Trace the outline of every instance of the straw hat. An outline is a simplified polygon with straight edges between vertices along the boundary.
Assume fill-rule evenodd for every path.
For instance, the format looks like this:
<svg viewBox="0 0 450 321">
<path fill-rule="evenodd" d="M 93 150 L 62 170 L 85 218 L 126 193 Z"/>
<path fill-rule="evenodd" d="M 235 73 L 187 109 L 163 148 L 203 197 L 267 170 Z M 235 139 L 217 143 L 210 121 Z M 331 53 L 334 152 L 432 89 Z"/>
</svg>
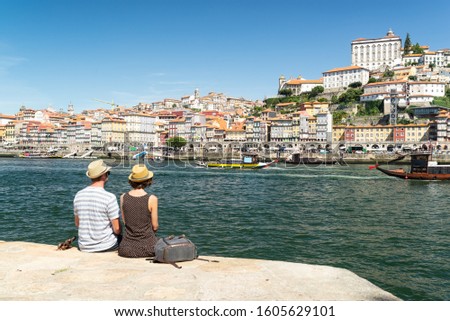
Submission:
<svg viewBox="0 0 450 321">
<path fill-rule="evenodd" d="M 129 180 L 133 182 L 142 182 L 151 179 L 153 176 L 153 172 L 148 170 L 146 166 L 142 164 L 138 164 L 134 166 L 133 166 L 131 174 L 129 176 Z"/>
<path fill-rule="evenodd" d="M 88 166 L 88 170 L 86 174 L 89 178 L 93 179 L 97 178 L 110 171 L 111 167 L 106 166 L 106 165 L 103 160 L 98 160 L 91 162 Z"/>
</svg>

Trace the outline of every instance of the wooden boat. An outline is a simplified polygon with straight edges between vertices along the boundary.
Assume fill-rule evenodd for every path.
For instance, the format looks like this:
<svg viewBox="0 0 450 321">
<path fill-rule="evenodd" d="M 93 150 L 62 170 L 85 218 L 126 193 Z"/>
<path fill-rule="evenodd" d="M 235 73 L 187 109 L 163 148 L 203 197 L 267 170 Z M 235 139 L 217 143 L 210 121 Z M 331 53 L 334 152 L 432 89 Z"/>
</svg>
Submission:
<svg viewBox="0 0 450 321">
<path fill-rule="evenodd" d="M 410 165 L 411 167 L 409 173 L 402 168 L 395 169 L 391 170 L 387 169 L 381 167 L 377 164 L 371 167 L 376 169 L 387 175 L 399 178 L 405 179 L 428 180 L 450 180 L 450 165 L 440 165 L 435 161 L 430 160 L 432 154 L 429 152 L 410 153 L 411 160 Z"/>
<path fill-rule="evenodd" d="M 256 154 L 243 154 L 241 159 L 224 159 L 217 162 L 212 161 L 206 163 L 206 167 L 226 168 L 245 169 L 259 169 L 268 167 L 278 162 L 278 159 L 270 162 L 260 162 Z"/>
<path fill-rule="evenodd" d="M 21 153 L 17 156 L 20 158 L 30 158 L 28 159 L 34 158 L 38 159 L 49 158 L 61 158 L 61 156 L 56 155 L 52 153 L 53 154 L 45 153 L 39 153 L 23 152 L 25 153 Z"/>
<path fill-rule="evenodd" d="M 326 165 L 330 165 L 338 163 L 338 160 L 333 158 L 334 157 L 320 157 L 304 156 L 303 154 L 299 153 L 293 153 L 286 158 L 285 162 L 289 164 L 321 165 L 321 164 Z"/>
</svg>

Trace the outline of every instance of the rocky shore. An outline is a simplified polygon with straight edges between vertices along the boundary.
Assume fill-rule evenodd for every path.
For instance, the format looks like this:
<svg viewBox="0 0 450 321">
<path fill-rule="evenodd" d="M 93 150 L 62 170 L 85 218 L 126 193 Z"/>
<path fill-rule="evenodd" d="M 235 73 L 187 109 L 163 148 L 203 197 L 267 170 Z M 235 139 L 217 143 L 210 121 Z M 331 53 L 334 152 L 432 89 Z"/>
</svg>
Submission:
<svg viewBox="0 0 450 321">
<path fill-rule="evenodd" d="M 191 301 L 226 300 L 246 301 L 251 300 L 288 300 L 292 301 L 305 300 L 399 300 L 398 298 L 348 270 L 330 267 L 278 261 L 217 257 L 200 257 L 210 261 L 200 260 L 178 263 L 182 268 L 178 269 L 168 264 L 157 264 L 144 259 L 133 259 L 121 258 L 115 252 L 107 253 L 83 253 L 74 248 L 64 251 L 57 251 L 57 246 L 23 242 L 8 242 L 0 241 L 0 278 L 2 286 L 0 288 L 0 300 L 31 301 L 42 300 L 46 301 L 67 300 L 174 300 Z"/>
</svg>

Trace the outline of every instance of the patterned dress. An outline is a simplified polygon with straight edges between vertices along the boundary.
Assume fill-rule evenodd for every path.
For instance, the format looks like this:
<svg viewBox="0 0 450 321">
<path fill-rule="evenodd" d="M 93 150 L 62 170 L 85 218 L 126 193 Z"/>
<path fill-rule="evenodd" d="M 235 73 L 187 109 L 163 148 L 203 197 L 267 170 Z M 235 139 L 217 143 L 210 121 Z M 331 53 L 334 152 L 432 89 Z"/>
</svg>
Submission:
<svg viewBox="0 0 450 321">
<path fill-rule="evenodd" d="M 150 196 L 149 194 L 141 196 L 133 196 L 126 193 L 123 198 L 123 212 L 125 223 L 125 234 L 119 246 L 118 252 L 119 256 L 135 258 L 144 257 L 149 257 L 154 256 L 154 246 L 157 242 L 157 238 L 153 230 L 151 220 L 151 214 L 148 208 L 148 204 Z"/>
</svg>

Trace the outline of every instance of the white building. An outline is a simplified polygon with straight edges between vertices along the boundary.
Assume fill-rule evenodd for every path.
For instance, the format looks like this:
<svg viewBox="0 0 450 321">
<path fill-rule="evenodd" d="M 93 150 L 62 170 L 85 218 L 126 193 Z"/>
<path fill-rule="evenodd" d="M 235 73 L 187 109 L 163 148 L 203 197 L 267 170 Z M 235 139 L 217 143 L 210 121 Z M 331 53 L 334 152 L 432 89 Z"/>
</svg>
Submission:
<svg viewBox="0 0 450 321">
<path fill-rule="evenodd" d="M 402 55 L 401 49 L 402 45 L 401 38 L 393 33 L 390 29 L 384 38 L 371 39 L 359 38 L 351 42 L 352 58 L 352 66 L 360 66 L 369 69 L 370 71 L 380 69 L 384 69 L 387 67 L 392 67 L 401 63 Z"/>
<path fill-rule="evenodd" d="M 323 79 L 315 80 L 310 80 L 304 79 L 300 76 L 295 79 L 291 79 L 287 80 L 286 79 L 282 74 L 279 79 L 279 86 L 278 90 L 289 89 L 292 91 L 293 95 L 300 95 L 301 93 L 308 92 L 312 91 L 313 88 L 319 86 L 323 86 Z"/>
<path fill-rule="evenodd" d="M 406 94 L 405 92 L 406 84 L 409 84 L 409 105 L 422 105 L 431 103 L 434 97 L 441 97 L 445 96 L 445 83 L 440 82 L 422 81 L 417 81 L 413 82 L 407 81 L 389 81 L 387 82 L 380 82 L 368 84 L 364 86 L 364 93 L 361 97 L 361 102 L 364 102 L 376 100 L 384 100 L 384 113 L 388 114 L 390 110 L 390 98 L 391 90 L 396 90 L 399 100 L 398 107 L 406 107 L 408 104 Z"/>
<path fill-rule="evenodd" d="M 156 117 L 148 114 L 140 113 L 131 113 L 123 115 L 126 125 L 126 136 L 127 143 L 134 146 L 143 145 L 152 145 L 155 141 L 155 131 L 154 124 L 156 120 Z"/>
<path fill-rule="evenodd" d="M 444 50 L 430 51 L 424 53 L 423 56 L 423 62 L 425 66 L 430 66 L 428 65 L 432 64 L 436 67 L 446 67 L 449 63 L 450 65 L 450 52 L 449 48 Z"/>
<path fill-rule="evenodd" d="M 363 85 L 367 84 L 369 80 L 369 76 L 370 72 L 368 69 L 357 66 L 347 66 L 349 67 L 337 68 L 327 71 L 323 73 L 323 85 L 325 90 L 336 89 L 341 89 L 348 86 L 350 84 L 355 82 L 359 82 Z"/>
<path fill-rule="evenodd" d="M 332 141 L 332 114 L 327 110 L 323 110 L 317 114 L 316 117 L 317 121 L 316 130 L 317 140 L 320 141 L 325 141 L 331 143 Z"/>
</svg>

